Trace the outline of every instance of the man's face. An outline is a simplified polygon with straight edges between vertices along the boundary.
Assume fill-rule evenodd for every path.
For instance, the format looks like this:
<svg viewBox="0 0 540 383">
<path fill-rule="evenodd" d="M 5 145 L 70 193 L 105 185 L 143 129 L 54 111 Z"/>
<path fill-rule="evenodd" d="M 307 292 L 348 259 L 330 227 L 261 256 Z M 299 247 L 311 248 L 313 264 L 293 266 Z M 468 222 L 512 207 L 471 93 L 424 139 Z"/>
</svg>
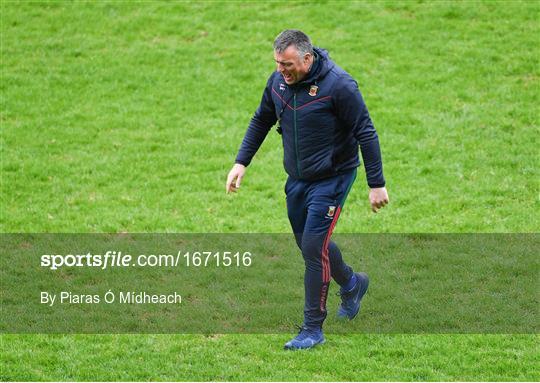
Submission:
<svg viewBox="0 0 540 383">
<path fill-rule="evenodd" d="M 277 64 L 277 69 L 282 75 L 285 81 L 289 86 L 302 80 L 308 72 L 313 59 L 311 54 L 307 53 L 302 57 L 300 56 L 296 47 L 292 45 L 281 53 L 274 51 L 274 57 Z"/>
</svg>

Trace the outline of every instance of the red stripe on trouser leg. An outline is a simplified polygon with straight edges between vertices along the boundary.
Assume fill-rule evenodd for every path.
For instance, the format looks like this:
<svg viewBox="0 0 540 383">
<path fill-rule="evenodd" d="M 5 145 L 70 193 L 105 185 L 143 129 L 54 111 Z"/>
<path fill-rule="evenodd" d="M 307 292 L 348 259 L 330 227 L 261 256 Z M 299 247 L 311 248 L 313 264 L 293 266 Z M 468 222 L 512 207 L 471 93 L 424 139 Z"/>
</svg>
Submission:
<svg viewBox="0 0 540 383">
<path fill-rule="evenodd" d="M 330 240 L 332 234 L 340 214 L 341 210 L 341 206 L 338 206 L 334 218 L 331 223 L 330 227 L 323 243 L 322 252 L 323 274 L 323 282 L 328 283 L 330 280 L 331 273 L 330 272 L 329 251 L 328 248 Z"/>
<path fill-rule="evenodd" d="M 328 248 L 331 236 L 336 224 L 340 214 L 341 210 L 341 206 L 338 206 L 333 220 L 332 221 L 322 246 L 322 263 L 323 269 L 322 278 L 323 286 L 321 290 L 320 301 L 320 307 L 321 311 L 325 311 L 326 303 L 326 299 L 328 287 L 331 277 L 330 263 L 329 258 L 329 252 Z"/>
</svg>

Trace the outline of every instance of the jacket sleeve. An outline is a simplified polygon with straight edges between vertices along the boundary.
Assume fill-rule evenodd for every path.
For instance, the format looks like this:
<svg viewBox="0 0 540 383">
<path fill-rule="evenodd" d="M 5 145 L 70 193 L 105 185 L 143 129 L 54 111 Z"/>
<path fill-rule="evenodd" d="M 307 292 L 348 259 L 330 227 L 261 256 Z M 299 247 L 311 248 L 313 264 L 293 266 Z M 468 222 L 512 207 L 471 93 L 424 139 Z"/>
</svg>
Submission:
<svg viewBox="0 0 540 383">
<path fill-rule="evenodd" d="M 354 136 L 359 143 L 366 173 L 369 188 L 384 187 L 385 183 L 383 172 L 382 160 L 378 137 L 357 84 L 350 76 L 343 76 L 338 82 L 334 91 L 335 101 L 335 107 L 337 112 L 338 118 L 345 122 L 346 126 L 351 128 Z"/>
<path fill-rule="evenodd" d="M 272 89 L 272 82 L 274 75 L 273 73 L 268 80 L 259 106 L 252 118 L 244 137 L 235 161 L 235 163 L 241 164 L 245 166 L 249 165 L 253 157 L 258 150 L 268 133 L 271 127 L 276 123 L 277 119 L 271 93 Z"/>
</svg>

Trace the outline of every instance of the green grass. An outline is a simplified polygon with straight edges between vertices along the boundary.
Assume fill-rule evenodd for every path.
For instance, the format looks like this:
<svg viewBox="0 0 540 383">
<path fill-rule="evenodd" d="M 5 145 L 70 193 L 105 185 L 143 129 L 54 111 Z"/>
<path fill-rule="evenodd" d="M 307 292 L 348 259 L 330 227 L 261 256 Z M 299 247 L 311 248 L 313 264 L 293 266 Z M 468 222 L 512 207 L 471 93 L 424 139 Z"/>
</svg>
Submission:
<svg viewBox="0 0 540 383">
<path fill-rule="evenodd" d="M 514 380 L 537 381 L 540 377 L 537 366 L 537 338 L 523 335 L 490 335 L 476 336 L 454 335 L 358 335 L 331 337 L 323 347 L 306 352 L 289 352 L 275 346 L 289 340 L 287 335 L 172 335 L 79 335 L 75 336 L 7 335 L 4 340 L 12 345 L 9 355 L 4 358 L 3 378 L 22 378 L 30 380 L 93 380 L 97 378 L 104 381 L 149 380 L 155 381 L 192 380 L 232 381 L 246 380 L 355 381 L 367 380 L 418 381 L 428 380 L 441 381 L 458 379 L 467 381 Z"/>
<path fill-rule="evenodd" d="M 419 2 L 217 3 L 33 3 L 1 1 L 1 209 L 0 232 L 289 232 L 283 190 L 282 150 L 278 134 L 271 132 L 249 170 L 239 195 L 224 196 L 224 182 L 248 122 L 259 101 L 264 82 L 273 69 L 271 43 L 276 33 L 290 26 L 305 30 L 317 45 L 330 49 L 331 56 L 357 79 L 380 136 L 391 204 L 377 216 L 369 212 L 365 181 L 360 175 L 350 195 L 337 232 L 537 232 L 539 228 L 538 150 L 540 7 L 537 2 Z M 538 380 L 538 335 L 332 335 L 327 345 L 313 352 L 288 354 L 280 351 L 286 335 L 227 335 L 210 337 L 187 335 L 129 335 L 75 336 L 1 335 L 2 380 L 231 380 Z"/>
</svg>

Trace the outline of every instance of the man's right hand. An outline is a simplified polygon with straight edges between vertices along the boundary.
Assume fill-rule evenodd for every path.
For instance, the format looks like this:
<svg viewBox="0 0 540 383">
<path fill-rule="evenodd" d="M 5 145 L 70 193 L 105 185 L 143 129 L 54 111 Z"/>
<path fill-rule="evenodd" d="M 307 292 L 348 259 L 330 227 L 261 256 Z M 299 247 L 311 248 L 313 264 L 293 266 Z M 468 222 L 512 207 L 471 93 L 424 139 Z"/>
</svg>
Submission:
<svg viewBox="0 0 540 383">
<path fill-rule="evenodd" d="M 244 176 L 246 168 L 244 165 L 239 164 L 235 164 L 230 171 L 227 178 L 226 187 L 226 193 L 232 192 L 236 192 L 240 187 L 241 182 Z"/>
</svg>

